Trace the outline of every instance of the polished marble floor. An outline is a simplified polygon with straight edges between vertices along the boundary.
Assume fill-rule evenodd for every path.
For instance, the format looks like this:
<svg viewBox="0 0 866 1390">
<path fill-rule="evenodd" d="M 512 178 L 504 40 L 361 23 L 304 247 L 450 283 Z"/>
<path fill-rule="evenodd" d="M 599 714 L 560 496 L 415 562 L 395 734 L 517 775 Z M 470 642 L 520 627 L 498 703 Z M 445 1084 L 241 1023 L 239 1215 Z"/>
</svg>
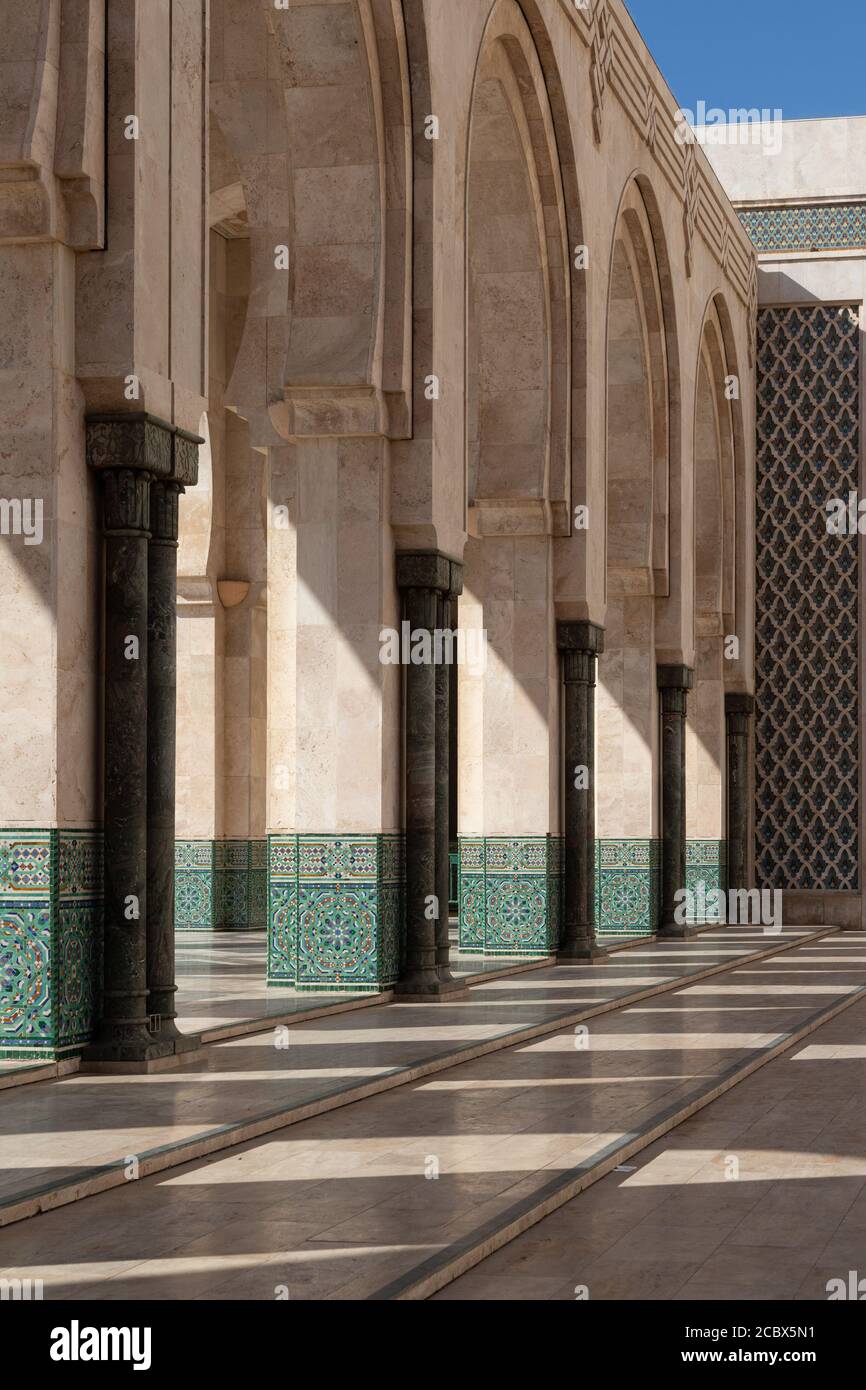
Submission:
<svg viewBox="0 0 866 1390">
<path fill-rule="evenodd" d="M 0 1275 L 44 1278 L 47 1298 L 273 1298 L 284 1288 L 291 1298 L 368 1298 L 409 1277 L 475 1231 L 500 1220 L 551 1180 L 675 1108 L 711 1092 L 732 1067 L 762 1056 L 781 1038 L 866 987 L 866 942 L 856 936 L 813 938 L 792 934 L 785 954 L 743 960 L 744 941 L 721 931 L 681 947 L 642 946 L 608 961 L 589 983 L 587 968 L 546 970 L 477 986 L 468 1002 L 453 1009 L 384 1006 L 292 1027 L 293 1046 L 274 1063 L 257 1037 L 207 1049 L 217 1061 L 196 1077 L 76 1078 L 2 1096 L 4 1162 L 25 1150 L 44 1163 L 39 1141 L 81 1163 L 81 1135 L 120 1138 L 111 1127 L 131 1098 L 139 1109 L 140 1130 L 126 1128 L 124 1140 L 172 1132 L 180 1119 L 196 1123 L 196 1104 L 220 1113 L 243 1092 L 293 1089 L 324 1069 L 390 1062 L 503 1022 L 547 1012 L 547 1032 L 220 1153 L 0 1230 Z M 755 1279 L 747 1298 L 791 1284 L 790 1250 L 803 1286 L 829 1252 L 831 1265 L 854 1229 L 866 1168 L 862 1068 L 866 1047 L 866 1003 L 859 1003 L 630 1161 L 627 1175 L 611 1174 L 443 1292 L 448 1297 L 574 1297 L 575 1286 L 590 1283 L 593 1297 L 631 1297 L 643 1277 L 647 1288 L 716 1288 L 715 1297 L 737 1296 L 723 1281 L 749 1239 L 735 1239 L 734 1214 L 747 1236 L 751 1197 L 759 1220 L 744 1258 Z M 675 969 L 684 972 L 676 989 L 599 1014 L 585 1026 L 556 1027 L 554 1010 L 581 998 L 630 989 L 625 980 L 655 980 Z M 550 1270 L 506 1272 L 508 1254 L 559 1220 L 567 1222 Z M 592 1220 L 582 1236 L 580 1212 L 592 1213 L 602 1194 L 623 1192 L 626 1204 Z M 792 1233 L 796 1183 L 805 1181 L 803 1219 L 813 1234 L 798 1242 Z M 685 1220 L 675 1221 L 675 1203 L 653 1223 L 655 1208 L 687 1185 Z M 726 956 L 731 965 L 711 978 L 693 979 L 700 966 Z M 631 1261 L 617 1242 L 646 1220 Z M 724 1162 L 739 1156 L 739 1181 L 725 1182 Z M 498 1281 L 500 1292 L 479 1293 L 480 1281 Z M 524 1272 L 526 1293 L 505 1293 Z M 30 1179 L 11 1164 L 12 1185 Z M 39 1096 L 58 1096 L 43 1110 Z"/>
<path fill-rule="evenodd" d="M 521 1031 L 548 1029 L 577 1012 L 609 1007 L 616 1001 L 809 936 L 809 929 L 787 929 L 779 938 L 755 927 L 712 931 L 689 943 L 651 943 L 616 953 L 600 966 L 550 966 L 475 985 L 466 999 L 432 1005 L 379 1003 L 359 1011 L 340 1013 L 210 1044 L 202 1054 L 176 1068 L 145 1077 L 80 1074 L 0 1092 L 0 1225 L 7 1206 L 63 1183 L 78 1182 L 106 1164 L 122 1165 L 129 1154 L 144 1158 L 175 1144 L 210 1143 L 226 1129 L 266 1121 L 275 1129 L 281 1115 L 301 1106 L 338 1100 L 364 1086 L 404 1081 L 418 1065 L 447 1065 L 471 1048 L 502 1046 Z"/>
<path fill-rule="evenodd" d="M 227 1033 L 239 1025 L 266 1017 L 290 1017 L 312 1014 L 336 1007 L 351 1008 L 368 1005 L 376 997 L 366 993 L 311 993 L 267 984 L 267 932 L 184 932 L 177 937 L 176 952 L 177 1004 L 180 1028 L 186 1033 L 202 1032 L 207 1039 Z M 512 965 L 524 965 L 528 962 L 489 959 L 460 952 L 457 948 L 457 921 L 452 924 L 452 971 L 455 977 L 469 979 L 502 972 Z"/>
<path fill-rule="evenodd" d="M 866 1273 L 866 1001 L 857 1004 L 638 1156 L 624 1173 L 612 1173 L 434 1296 L 451 1300 L 827 1300 L 829 1281 Z"/>
</svg>

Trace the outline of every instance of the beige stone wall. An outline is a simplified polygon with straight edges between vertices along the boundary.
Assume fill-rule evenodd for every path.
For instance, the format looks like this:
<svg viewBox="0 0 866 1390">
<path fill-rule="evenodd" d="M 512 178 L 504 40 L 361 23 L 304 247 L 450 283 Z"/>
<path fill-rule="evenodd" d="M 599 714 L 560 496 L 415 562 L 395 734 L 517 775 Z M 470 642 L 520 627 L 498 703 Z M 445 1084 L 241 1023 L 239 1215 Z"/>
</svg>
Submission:
<svg viewBox="0 0 866 1390">
<path fill-rule="evenodd" d="M 0 269 L 6 304 L 3 403 L 15 445 L 8 490 L 27 475 L 52 495 L 51 559 L 2 543 L 9 639 L 21 653 L 11 685 L 6 799 L 12 816 L 96 816 L 95 792 L 85 773 L 56 775 L 53 750 L 62 732 L 93 765 L 96 643 L 94 509 L 81 451 L 84 408 L 147 409 L 206 435 L 200 487 L 182 500 L 179 601 L 178 834 L 186 837 L 397 828 L 400 824 L 400 671 L 380 665 L 380 629 L 398 624 L 394 548 L 434 547 L 467 565 L 461 621 L 488 629 L 491 653 L 483 680 L 461 673 L 460 823 L 473 832 L 531 834 L 559 829 L 559 697 L 555 621 L 587 617 L 608 629 L 599 687 L 599 834 L 643 837 L 657 832 L 657 662 L 698 664 L 689 747 L 690 828 L 707 838 L 721 833 L 720 710 L 724 688 L 751 688 L 754 257 L 703 150 L 676 143 L 675 103 L 620 0 L 580 8 L 564 0 L 344 0 L 279 8 L 252 0 L 212 0 L 206 32 L 198 0 L 119 0 L 108 11 L 109 125 L 102 131 L 102 4 L 40 4 L 38 25 L 11 24 L 16 8 L 4 0 L 10 81 L 27 89 L 27 119 L 0 133 L 5 171 L 0 177 Z M 730 490 L 731 539 L 721 538 L 727 586 L 713 609 L 700 565 L 707 459 L 699 403 L 708 317 L 715 337 L 709 364 L 740 376 L 740 398 L 717 456 Z M 740 638 L 741 660 L 719 666 L 718 639 L 730 628 Z M 101 170 L 108 150 L 108 243 L 103 243 Z M 32 772 L 23 797 L 15 771 L 23 758 Z M 134 113 L 140 138 L 127 141 L 123 124 Z"/>
<path fill-rule="evenodd" d="M 464 594 L 460 601 L 460 626 L 486 632 L 484 667 L 465 664 L 458 669 L 458 723 L 459 757 L 458 806 L 460 835 L 534 835 L 559 833 L 559 770 L 558 766 L 559 694 L 558 658 L 552 603 L 552 549 L 546 537 L 469 539 L 465 553 Z"/>
<path fill-rule="evenodd" d="M 657 833 L 657 662 L 698 664 L 688 748 L 694 834 L 722 835 L 720 749 L 723 688 L 750 687 L 751 330 L 755 279 L 752 252 L 703 153 L 675 143 L 675 104 L 619 0 L 588 14 L 560 1 L 403 4 L 403 29 L 385 4 L 340 2 L 263 16 L 241 0 L 226 0 L 213 11 L 214 215 L 247 221 L 250 289 L 227 399 L 250 424 L 252 444 L 269 450 L 268 613 L 268 826 L 279 829 L 371 829 L 399 823 L 399 684 L 376 672 L 377 628 L 397 612 L 391 577 L 392 546 L 438 548 L 467 564 L 460 622 L 487 628 L 491 645 L 485 677 L 460 672 L 460 825 L 466 832 L 539 833 L 559 827 L 559 700 L 554 620 L 588 616 L 608 629 L 599 688 L 599 834 L 642 837 Z M 741 377 L 733 550 L 736 596 L 730 624 L 741 641 L 742 661 L 724 670 L 696 598 L 699 495 L 695 424 L 704 323 L 714 300 L 723 303 L 724 360 Z M 289 247 L 289 273 L 274 271 L 274 249 Z M 574 526 L 574 507 L 587 505 L 589 529 Z M 338 87 L 343 118 L 322 102 Z M 285 530 L 273 525 L 274 506 L 288 508 Z M 435 117 L 435 139 L 425 140 L 426 116 Z M 405 138 L 414 105 L 414 145 Z M 589 265 L 571 266 L 581 246 Z"/>
</svg>

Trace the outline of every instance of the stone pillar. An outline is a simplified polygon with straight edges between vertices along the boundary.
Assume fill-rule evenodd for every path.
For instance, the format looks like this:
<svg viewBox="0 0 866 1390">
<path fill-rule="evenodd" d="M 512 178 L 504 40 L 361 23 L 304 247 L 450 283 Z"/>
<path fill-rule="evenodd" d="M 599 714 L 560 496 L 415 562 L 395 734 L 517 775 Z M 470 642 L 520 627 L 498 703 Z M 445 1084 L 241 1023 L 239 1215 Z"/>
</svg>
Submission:
<svg viewBox="0 0 866 1390">
<path fill-rule="evenodd" d="M 438 719 L 448 706 L 441 698 L 439 667 L 432 659 L 405 664 L 404 735 L 406 863 L 406 957 L 402 977 L 395 990 L 398 996 L 411 999 L 435 999 L 458 988 L 440 954 L 440 924 L 444 913 L 447 924 L 447 881 L 442 874 L 442 848 L 447 866 L 447 827 L 449 772 L 447 761 L 447 739 L 439 732 Z M 443 600 L 459 583 L 460 566 L 438 552 L 399 552 L 396 558 L 397 586 L 403 596 L 403 621 L 409 624 L 411 648 L 426 632 L 431 655 L 435 651 L 434 636 L 442 616 Z M 431 912 L 431 899 L 439 896 L 439 921 Z"/>
<path fill-rule="evenodd" d="M 85 1064 L 110 1069 L 143 1069 L 195 1043 L 180 1038 L 174 1026 L 173 880 L 175 699 L 176 681 L 175 635 L 177 496 L 185 484 L 196 482 L 198 440 L 147 414 L 90 416 L 87 422 L 87 457 L 102 482 L 105 544 L 104 732 L 104 910 L 102 1011 L 96 1038 L 84 1055 Z M 155 1015 L 165 1010 L 167 1021 L 163 1032 Z"/>
<path fill-rule="evenodd" d="M 597 945 L 595 915 L 595 692 L 598 655 L 604 651 L 604 629 L 587 621 L 557 623 L 557 644 L 561 654 L 564 689 L 564 849 L 563 922 L 558 954 L 563 963 L 597 960 L 606 956 L 606 951 Z"/>
<path fill-rule="evenodd" d="M 660 938 L 688 938 L 694 935 L 694 929 L 676 921 L 677 895 L 686 885 L 686 814 L 685 777 L 687 695 L 694 682 L 694 671 L 685 665 L 658 665 L 657 682 L 660 694 L 661 738 L 661 901 L 658 934 Z"/>
<path fill-rule="evenodd" d="M 148 681 L 148 550 L 152 480 L 169 478 L 172 470 L 172 432 L 147 415 L 90 417 L 87 422 L 87 463 L 98 473 L 102 485 L 105 546 L 104 707 L 104 908 L 102 1012 L 94 1044 L 85 1053 L 86 1060 L 105 1065 L 141 1064 L 172 1052 L 171 1044 L 156 1042 L 148 1030 L 146 942 L 147 907 Z"/>
<path fill-rule="evenodd" d="M 174 1021 L 176 1017 L 174 877 L 177 690 L 177 586 L 178 500 L 186 485 L 197 482 L 199 439 L 178 430 L 173 436 L 173 468 L 171 478 L 150 483 L 150 541 L 148 549 L 147 630 L 148 634 L 147 783 L 147 964 L 148 1012 L 155 1037 L 160 1041 L 171 1040 L 175 1050 L 197 1046 L 198 1039 L 179 1035 Z"/>
<path fill-rule="evenodd" d="M 452 665 L 440 660 L 436 666 L 436 891 L 439 907 L 439 914 L 436 926 L 436 960 L 438 976 L 446 985 L 453 982 L 450 967 L 450 931 L 449 916 L 450 882 L 451 758 L 451 730 L 455 712 L 452 708 Z M 438 624 L 443 633 L 454 631 L 456 600 L 462 592 L 462 566 L 450 560 L 450 587 L 439 595 L 440 612 Z M 452 649 L 452 661 L 456 660 L 456 650 Z"/>
<path fill-rule="evenodd" d="M 730 692 L 725 694 L 727 790 L 728 887 L 735 890 L 748 889 L 751 885 L 749 832 L 751 788 L 751 766 L 750 749 L 751 729 L 755 706 L 755 696 L 746 693 Z"/>
</svg>

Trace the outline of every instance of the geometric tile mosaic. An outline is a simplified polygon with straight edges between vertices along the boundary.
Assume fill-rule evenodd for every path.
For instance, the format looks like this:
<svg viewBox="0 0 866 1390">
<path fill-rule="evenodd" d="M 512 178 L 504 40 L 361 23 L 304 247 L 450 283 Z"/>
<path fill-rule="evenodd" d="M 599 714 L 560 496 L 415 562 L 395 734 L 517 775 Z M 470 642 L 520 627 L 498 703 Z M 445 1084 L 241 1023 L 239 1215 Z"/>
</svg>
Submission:
<svg viewBox="0 0 866 1390">
<path fill-rule="evenodd" d="M 544 957 L 557 951 L 560 934 L 562 890 L 562 842 L 560 836 L 531 837 L 460 837 L 459 842 L 459 950 L 491 957 Z"/>
<path fill-rule="evenodd" d="M 398 981 L 404 942 L 404 839 L 399 834 L 342 835 L 302 835 L 269 836 L 268 893 L 269 897 L 268 984 L 291 986 L 301 991 L 377 992 L 392 986 Z"/>
<path fill-rule="evenodd" d="M 866 247 L 866 202 L 862 201 L 825 205 L 805 205 L 740 209 L 739 216 L 758 253 L 846 249 L 861 249 Z"/>
<path fill-rule="evenodd" d="M 659 839 L 604 839 L 596 842 L 596 915 L 597 931 L 606 935 L 651 935 L 657 931 L 659 917 L 661 849 Z"/>
<path fill-rule="evenodd" d="M 756 601 L 756 874 L 758 887 L 771 889 L 856 890 L 859 886 L 859 535 L 835 534 L 828 528 L 827 501 L 856 494 L 859 486 L 860 335 L 856 311 L 846 306 L 813 305 L 760 310 L 758 324 L 757 582 Z"/>
<path fill-rule="evenodd" d="M 218 840 L 179 840 L 175 842 L 175 929 L 179 932 L 207 929 L 229 931 L 264 929 L 267 923 L 267 840 L 222 839 Z"/>
<path fill-rule="evenodd" d="M 89 830 L 0 830 L 0 1056 L 58 1056 L 88 1042 L 95 1028 L 100 1004 L 103 900 L 101 832 Z"/>
<path fill-rule="evenodd" d="M 727 921 L 727 916 L 719 911 L 717 898 L 708 900 L 709 893 L 727 893 L 727 842 L 719 840 L 686 840 L 686 889 L 693 896 L 688 900 L 690 907 L 686 915 L 686 922 L 690 924 L 710 924 Z"/>
</svg>

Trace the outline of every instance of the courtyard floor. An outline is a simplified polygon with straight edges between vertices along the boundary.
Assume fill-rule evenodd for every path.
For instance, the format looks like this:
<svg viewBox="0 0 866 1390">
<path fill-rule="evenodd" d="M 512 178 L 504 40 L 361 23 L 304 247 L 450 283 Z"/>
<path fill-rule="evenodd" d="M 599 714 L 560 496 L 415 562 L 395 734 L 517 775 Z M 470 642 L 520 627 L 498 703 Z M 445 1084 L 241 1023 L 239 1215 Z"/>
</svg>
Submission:
<svg viewBox="0 0 866 1390">
<path fill-rule="evenodd" d="M 46 1298 L 273 1298 L 283 1286 L 292 1298 L 570 1298 L 585 1284 L 592 1298 L 813 1296 L 827 1267 L 843 1278 L 866 1238 L 866 1131 L 861 1074 L 866 1042 L 866 938 L 829 930 L 712 929 L 690 943 L 638 943 L 595 967 L 542 967 L 473 984 L 468 999 L 436 1006 L 378 1003 L 210 1044 L 182 1068 L 145 1077 L 73 1076 L 5 1090 L 0 1099 L 0 1276 L 43 1278 Z M 229 957 L 214 975 L 248 972 L 251 943 L 217 944 L 214 957 Z M 212 992 L 213 1019 L 223 1007 L 222 984 Z M 204 976 L 194 950 L 187 958 L 193 979 Z M 205 1006 L 204 989 L 186 996 Z"/>
</svg>

